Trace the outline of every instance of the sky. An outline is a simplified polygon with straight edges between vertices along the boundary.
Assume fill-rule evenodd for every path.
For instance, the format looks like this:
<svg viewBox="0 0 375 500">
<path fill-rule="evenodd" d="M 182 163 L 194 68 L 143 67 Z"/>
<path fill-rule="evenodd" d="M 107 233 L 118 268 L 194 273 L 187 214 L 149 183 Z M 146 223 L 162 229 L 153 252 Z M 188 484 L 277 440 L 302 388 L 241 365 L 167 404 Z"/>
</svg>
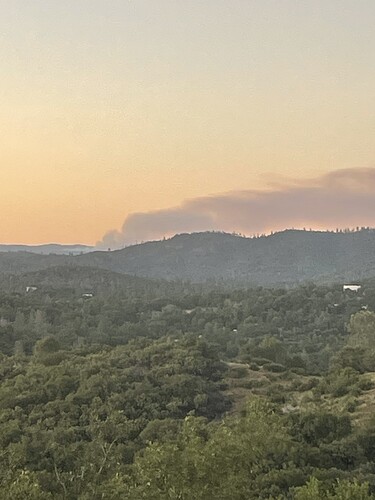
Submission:
<svg viewBox="0 0 375 500">
<path fill-rule="evenodd" d="M 212 230 L 240 231 L 249 234 L 292 227 L 326 228 L 354 225 L 375 225 L 375 1 L 369 0 L 69 0 L 0 0 L 0 243 L 81 243 L 119 246 L 187 231 Z"/>
</svg>

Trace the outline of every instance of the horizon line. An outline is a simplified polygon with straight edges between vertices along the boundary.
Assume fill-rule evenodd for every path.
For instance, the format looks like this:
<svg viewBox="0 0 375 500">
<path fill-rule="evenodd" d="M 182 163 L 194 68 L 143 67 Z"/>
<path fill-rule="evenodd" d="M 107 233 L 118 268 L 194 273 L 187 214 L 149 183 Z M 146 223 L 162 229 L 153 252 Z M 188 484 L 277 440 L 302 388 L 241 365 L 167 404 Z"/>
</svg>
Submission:
<svg viewBox="0 0 375 500">
<path fill-rule="evenodd" d="M 263 237 L 267 237 L 290 231 L 307 232 L 340 234 L 355 233 L 363 231 L 374 231 L 375 227 L 367 226 L 357 226 L 353 227 L 338 227 L 334 229 L 322 229 L 302 227 L 290 227 L 280 230 L 272 230 L 260 233 L 246 234 L 235 231 L 230 232 L 222 230 L 208 230 L 176 233 L 170 236 L 166 236 L 156 239 L 137 241 L 117 248 L 113 248 L 113 250 L 117 250 L 148 243 L 167 241 L 172 239 L 177 236 L 204 234 L 220 234 L 243 238 L 246 239 L 255 239 Z M 97 244 L 81 243 L 58 243 L 54 242 L 34 243 L 4 243 L 0 242 L 0 247 L 22 247 L 35 248 L 48 246 L 69 247 L 84 247 L 106 251 Z"/>
</svg>

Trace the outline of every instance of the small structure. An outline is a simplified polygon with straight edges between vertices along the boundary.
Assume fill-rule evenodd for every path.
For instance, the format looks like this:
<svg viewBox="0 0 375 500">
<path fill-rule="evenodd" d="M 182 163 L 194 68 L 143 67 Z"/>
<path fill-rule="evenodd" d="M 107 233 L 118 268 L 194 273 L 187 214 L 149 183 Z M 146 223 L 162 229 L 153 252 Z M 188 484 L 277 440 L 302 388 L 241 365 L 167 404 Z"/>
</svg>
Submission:
<svg viewBox="0 0 375 500">
<path fill-rule="evenodd" d="M 82 296 L 84 298 L 91 298 L 95 295 L 92 293 L 83 293 Z"/>
<path fill-rule="evenodd" d="M 27 286 L 26 289 L 26 293 L 33 292 L 37 290 L 38 288 L 34 286 Z"/>
<path fill-rule="evenodd" d="M 361 289 L 361 285 L 353 284 L 346 284 L 348 285 L 343 285 L 343 291 L 350 291 L 357 292 Z"/>
</svg>

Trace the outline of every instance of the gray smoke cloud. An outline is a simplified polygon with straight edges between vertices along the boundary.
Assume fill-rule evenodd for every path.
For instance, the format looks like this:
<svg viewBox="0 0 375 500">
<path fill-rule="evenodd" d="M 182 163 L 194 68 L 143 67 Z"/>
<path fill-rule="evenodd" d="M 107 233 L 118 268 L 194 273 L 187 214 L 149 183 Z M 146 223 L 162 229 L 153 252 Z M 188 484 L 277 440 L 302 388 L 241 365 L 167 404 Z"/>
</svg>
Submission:
<svg viewBox="0 0 375 500">
<path fill-rule="evenodd" d="M 178 206 L 146 213 L 133 213 L 127 217 L 121 230 L 109 231 L 97 245 L 101 248 L 117 248 L 143 241 L 157 240 L 180 233 L 211 230 L 234 231 L 248 235 L 281 230 L 293 227 L 297 228 L 308 227 L 319 229 L 333 229 L 338 227 L 375 226 L 375 167 L 336 170 L 318 178 L 306 180 L 289 179 L 270 183 L 268 188 L 263 190 L 247 190 L 232 192 L 186 200 Z"/>
</svg>

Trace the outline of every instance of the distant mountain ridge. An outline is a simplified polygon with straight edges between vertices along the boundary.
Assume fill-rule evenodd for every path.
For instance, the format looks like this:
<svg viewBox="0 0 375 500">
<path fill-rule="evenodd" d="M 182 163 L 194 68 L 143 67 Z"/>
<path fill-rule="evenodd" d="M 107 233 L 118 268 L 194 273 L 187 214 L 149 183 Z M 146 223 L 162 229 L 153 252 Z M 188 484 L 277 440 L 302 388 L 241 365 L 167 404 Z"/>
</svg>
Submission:
<svg viewBox="0 0 375 500">
<path fill-rule="evenodd" d="M 294 284 L 306 281 L 332 282 L 355 281 L 375 276 L 375 230 L 368 229 L 352 232 L 330 232 L 289 230 L 257 238 L 247 238 L 224 233 L 210 233 L 181 234 L 166 240 L 140 244 L 114 251 L 95 251 L 74 256 L 60 255 L 38 255 L 24 252 L 0 254 L 0 273 L 20 273 L 36 271 L 55 266 L 74 265 L 106 270 L 118 273 L 150 278 L 173 280 L 187 280 L 193 282 L 203 282 L 209 280 L 231 280 L 240 283 L 265 285 Z"/>
<path fill-rule="evenodd" d="M 0 244 L 0 252 L 26 252 L 45 255 L 53 254 L 60 255 L 77 255 L 83 253 L 89 252 L 94 250 L 94 247 L 86 245 L 77 244 L 73 245 L 53 244 L 31 245 L 22 245 Z"/>
</svg>

